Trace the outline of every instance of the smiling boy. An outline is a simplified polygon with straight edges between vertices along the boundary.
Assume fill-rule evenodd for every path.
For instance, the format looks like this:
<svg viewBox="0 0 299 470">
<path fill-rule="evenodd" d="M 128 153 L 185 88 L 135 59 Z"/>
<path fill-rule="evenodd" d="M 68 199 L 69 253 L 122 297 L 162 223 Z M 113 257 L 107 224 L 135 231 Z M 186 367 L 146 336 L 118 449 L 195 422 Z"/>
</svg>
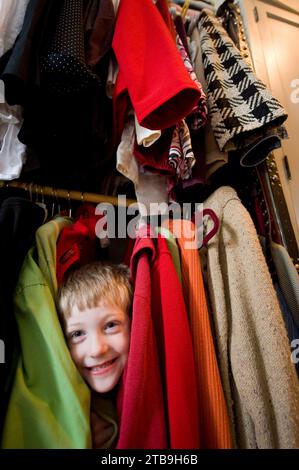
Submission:
<svg viewBox="0 0 299 470">
<path fill-rule="evenodd" d="M 106 394 L 114 390 L 120 379 L 128 359 L 130 340 L 130 315 L 132 299 L 132 289 L 129 279 L 129 271 L 127 266 L 104 264 L 98 262 L 86 265 L 70 273 L 66 280 L 60 288 L 58 301 L 63 320 L 64 330 L 71 356 L 79 372 L 89 386 L 92 391 L 91 416 L 91 428 L 94 448 L 103 448 L 113 432 L 112 427 L 95 413 L 96 394 Z"/>
</svg>

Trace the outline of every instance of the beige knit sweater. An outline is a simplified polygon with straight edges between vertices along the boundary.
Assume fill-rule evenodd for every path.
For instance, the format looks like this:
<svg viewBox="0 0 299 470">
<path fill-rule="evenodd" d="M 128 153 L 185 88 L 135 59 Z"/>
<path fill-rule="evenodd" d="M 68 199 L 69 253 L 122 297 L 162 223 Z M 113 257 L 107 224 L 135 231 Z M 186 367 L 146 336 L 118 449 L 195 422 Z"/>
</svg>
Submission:
<svg viewBox="0 0 299 470">
<path fill-rule="evenodd" d="M 207 279 L 215 333 L 215 338 L 222 381 L 229 411 L 233 425 L 237 447 L 244 448 L 299 448 L 299 382 L 292 363 L 289 344 L 280 309 L 268 270 L 252 220 L 233 189 L 229 187 L 221 187 L 205 201 L 204 207 L 213 209 L 217 214 L 221 224 L 219 231 L 209 243 L 206 252 L 207 260 Z M 213 224 L 209 220 L 208 227 Z"/>
</svg>

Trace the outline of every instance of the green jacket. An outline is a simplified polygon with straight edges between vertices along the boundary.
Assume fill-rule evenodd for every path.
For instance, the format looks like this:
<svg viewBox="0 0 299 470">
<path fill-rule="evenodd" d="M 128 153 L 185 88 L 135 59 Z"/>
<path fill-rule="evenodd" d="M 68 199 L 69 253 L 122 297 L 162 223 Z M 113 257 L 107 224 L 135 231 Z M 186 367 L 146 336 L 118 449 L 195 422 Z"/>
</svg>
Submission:
<svg viewBox="0 0 299 470">
<path fill-rule="evenodd" d="M 182 283 L 182 279 L 181 266 L 179 250 L 177 244 L 176 239 L 171 231 L 164 227 L 156 227 L 156 232 L 161 234 L 166 240 L 168 248 L 171 254 L 172 259 L 178 278 L 181 285 Z"/>
<path fill-rule="evenodd" d="M 15 293 L 15 311 L 21 343 L 21 352 L 5 422 L 2 440 L 2 448 L 91 448 L 90 421 L 90 392 L 73 363 L 66 345 L 55 307 L 55 299 L 57 291 L 56 270 L 56 244 L 59 234 L 63 228 L 71 224 L 71 220 L 59 217 L 42 226 L 36 233 L 36 247 L 29 251 L 22 267 Z"/>
</svg>

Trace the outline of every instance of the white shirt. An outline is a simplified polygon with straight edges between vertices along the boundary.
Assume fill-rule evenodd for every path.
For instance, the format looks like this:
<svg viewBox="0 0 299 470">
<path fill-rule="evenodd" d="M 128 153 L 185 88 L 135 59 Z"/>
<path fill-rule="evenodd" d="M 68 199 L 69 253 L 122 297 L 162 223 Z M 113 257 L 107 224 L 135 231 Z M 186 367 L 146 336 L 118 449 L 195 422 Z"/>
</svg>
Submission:
<svg viewBox="0 0 299 470">
<path fill-rule="evenodd" d="M 21 30 L 23 24 L 25 13 L 29 0 L 0 0 L 0 57 L 8 50 L 12 47 L 18 35 Z"/>
</svg>

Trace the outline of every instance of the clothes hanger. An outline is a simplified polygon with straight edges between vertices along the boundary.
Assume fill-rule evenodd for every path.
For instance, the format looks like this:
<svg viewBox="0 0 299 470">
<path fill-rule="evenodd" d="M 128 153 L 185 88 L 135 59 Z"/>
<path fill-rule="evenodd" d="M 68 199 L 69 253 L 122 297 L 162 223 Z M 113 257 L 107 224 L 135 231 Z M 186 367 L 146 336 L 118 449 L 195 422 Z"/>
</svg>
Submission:
<svg viewBox="0 0 299 470">
<path fill-rule="evenodd" d="M 72 215 L 72 209 L 70 196 L 69 189 L 68 192 L 68 197 L 69 211 L 68 215 L 71 219 Z"/>
<path fill-rule="evenodd" d="M 185 0 L 184 4 L 182 8 L 181 13 L 182 18 L 185 18 L 187 14 L 190 4 L 190 0 Z"/>
<path fill-rule="evenodd" d="M 215 7 L 209 2 L 207 2 L 203 0 L 198 1 L 192 0 L 190 0 L 187 10 L 188 10 L 188 8 L 197 11 L 201 11 L 204 9 L 208 9 L 212 11 L 213 12 L 215 12 Z M 172 3 L 182 6 L 183 6 L 186 4 L 186 0 L 172 0 Z"/>
<path fill-rule="evenodd" d="M 218 231 L 220 226 L 220 222 L 216 214 L 213 210 L 209 208 L 206 208 L 201 211 L 196 211 L 194 214 L 194 218 L 193 216 L 195 226 L 199 229 L 202 227 L 202 231 L 204 231 L 204 227 L 203 222 L 204 217 L 209 216 L 212 220 L 214 224 L 214 225 L 210 232 L 207 233 L 203 238 L 202 242 L 201 247 L 208 245 L 207 244 L 214 236 Z"/>
</svg>

